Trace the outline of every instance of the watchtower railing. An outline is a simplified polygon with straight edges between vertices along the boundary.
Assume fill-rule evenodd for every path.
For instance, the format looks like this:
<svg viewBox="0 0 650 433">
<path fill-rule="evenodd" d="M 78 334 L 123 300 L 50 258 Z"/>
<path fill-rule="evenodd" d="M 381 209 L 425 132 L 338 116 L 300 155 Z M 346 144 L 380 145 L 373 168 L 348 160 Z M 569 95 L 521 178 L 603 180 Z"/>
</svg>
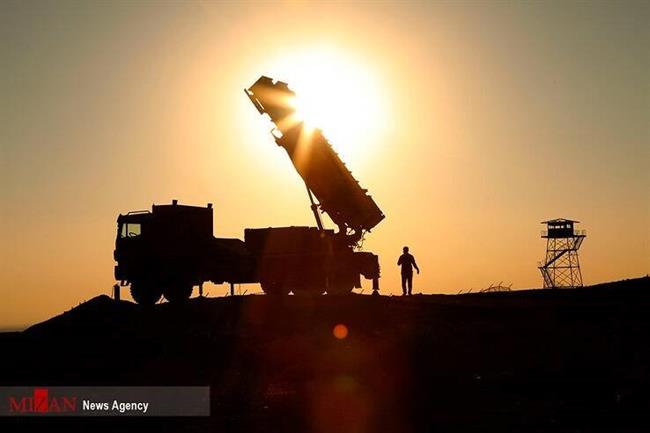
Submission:
<svg viewBox="0 0 650 433">
<path fill-rule="evenodd" d="M 572 236 L 577 236 L 575 237 L 582 236 L 586 236 L 586 230 L 580 230 L 574 229 L 572 232 Z M 541 237 L 548 237 L 548 234 L 549 230 L 543 230 L 539 233 L 541 233 Z M 550 231 L 553 232 L 553 230 Z"/>
</svg>

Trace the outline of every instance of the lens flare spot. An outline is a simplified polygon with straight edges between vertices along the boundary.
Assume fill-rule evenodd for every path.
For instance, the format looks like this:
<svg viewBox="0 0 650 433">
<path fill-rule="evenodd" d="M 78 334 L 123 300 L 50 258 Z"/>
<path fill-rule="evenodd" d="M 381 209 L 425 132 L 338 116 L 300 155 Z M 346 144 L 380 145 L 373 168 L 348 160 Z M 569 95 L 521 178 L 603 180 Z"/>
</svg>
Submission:
<svg viewBox="0 0 650 433">
<path fill-rule="evenodd" d="M 338 339 L 344 339 L 346 338 L 348 334 L 348 327 L 342 324 L 337 324 L 333 329 L 333 335 Z"/>
</svg>

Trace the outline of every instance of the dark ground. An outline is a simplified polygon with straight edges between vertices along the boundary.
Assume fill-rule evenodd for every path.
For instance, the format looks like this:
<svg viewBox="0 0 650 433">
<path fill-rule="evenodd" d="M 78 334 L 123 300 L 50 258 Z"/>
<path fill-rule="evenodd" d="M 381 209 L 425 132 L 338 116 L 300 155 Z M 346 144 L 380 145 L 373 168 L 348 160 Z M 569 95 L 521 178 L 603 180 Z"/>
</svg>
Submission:
<svg viewBox="0 0 650 433">
<path fill-rule="evenodd" d="M 360 432 L 499 431 L 532 432 L 650 431 L 650 277 L 572 290 L 545 290 L 451 296 L 378 297 L 362 296 L 306 298 L 254 296 L 192 300 L 181 307 L 161 304 L 149 309 L 101 296 L 23 332 L 0 334 L 0 384 L 5 386 L 60 385 L 211 385 L 211 418 L 55 418 L 0 418 L 1 432 L 50 430 L 63 431 Z M 347 339 L 335 339 L 331 329 L 340 322 L 350 329 Z"/>
</svg>

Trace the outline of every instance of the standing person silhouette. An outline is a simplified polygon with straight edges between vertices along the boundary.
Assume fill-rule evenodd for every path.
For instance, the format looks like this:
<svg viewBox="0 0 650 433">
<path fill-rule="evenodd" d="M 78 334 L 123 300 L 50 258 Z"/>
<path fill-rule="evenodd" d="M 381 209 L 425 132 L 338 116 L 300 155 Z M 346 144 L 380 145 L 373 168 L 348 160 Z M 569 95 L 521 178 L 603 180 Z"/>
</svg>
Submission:
<svg viewBox="0 0 650 433">
<path fill-rule="evenodd" d="M 414 256 L 409 253 L 409 249 L 406 245 L 403 248 L 403 254 L 399 258 L 397 265 L 401 267 L 401 278 L 402 284 L 403 296 L 411 295 L 412 289 L 413 267 L 414 267 L 419 275 L 419 271 L 420 272 L 415 260 Z"/>
</svg>

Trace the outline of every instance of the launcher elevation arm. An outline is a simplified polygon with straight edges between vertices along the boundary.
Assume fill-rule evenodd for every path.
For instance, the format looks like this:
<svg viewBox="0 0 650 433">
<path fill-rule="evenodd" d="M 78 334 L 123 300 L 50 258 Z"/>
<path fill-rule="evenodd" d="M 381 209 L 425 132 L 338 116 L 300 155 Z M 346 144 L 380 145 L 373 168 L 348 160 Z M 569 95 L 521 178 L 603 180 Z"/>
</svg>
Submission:
<svg viewBox="0 0 650 433">
<path fill-rule="evenodd" d="M 292 100 L 295 96 L 286 83 L 262 76 L 245 92 L 260 113 L 268 115 L 276 127 L 273 135 L 277 144 L 285 149 L 298 173 L 304 181 L 309 195 L 311 206 L 319 228 L 323 229 L 318 208 L 327 214 L 339 228 L 339 234 L 345 238 L 347 243 L 351 245 L 356 244 L 361 238 L 364 231 L 371 231 L 384 217 L 382 211 L 352 175 L 320 130 L 307 131 L 303 129 L 304 124 L 295 118 L 295 109 L 292 105 Z M 315 204 L 314 195 L 319 203 Z"/>
</svg>

